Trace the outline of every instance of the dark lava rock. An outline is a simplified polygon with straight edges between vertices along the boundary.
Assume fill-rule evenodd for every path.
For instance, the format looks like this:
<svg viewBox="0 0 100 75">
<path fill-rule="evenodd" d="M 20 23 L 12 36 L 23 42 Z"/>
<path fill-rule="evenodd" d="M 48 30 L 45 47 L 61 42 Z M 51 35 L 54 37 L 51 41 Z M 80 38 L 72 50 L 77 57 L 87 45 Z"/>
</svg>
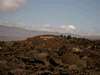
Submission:
<svg viewBox="0 0 100 75">
<path fill-rule="evenodd" d="M 64 46 L 63 46 L 59 48 L 57 52 L 59 56 L 62 56 L 65 52 L 66 47 Z"/>
<path fill-rule="evenodd" d="M 38 75 L 51 75 L 53 74 L 49 71 L 42 71 L 44 72 L 39 72 Z"/>
<path fill-rule="evenodd" d="M 33 60 L 28 61 L 33 64 L 40 64 L 44 65 L 46 64 L 42 61 L 37 59 L 33 59 Z"/>
<path fill-rule="evenodd" d="M 70 74 L 66 71 L 60 71 L 60 75 L 68 75 Z"/>
<path fill-rule="evenodd" d="M 14 75 L 14 73 L 8 72 L 8 75 Z"/>
<path fill-rule="evenodd" d="M 65 37 L 67 36 L 60 36 L 46 35 L 44 35 L 39 36 L 27 39 L 28 40 L 16 41 L 1 41 L 0 44 L 0 75 L 100 75 L 100 40 L 91 41 L 86 39 L 71 37 L 72 36 Z"/>
<path fill-rule="evenodd" d="M 38 59 L 34 58 L 27 58 L 23 57 L 25 58 L 21 57 L 23 58 L 17 57 L 20 59 L 25 63 L 28 64 L 37 65 L 35 64 L 40 64 L 44 65 L 46 64 L 42 61 Z"/>
<path fill-rule="evenodd" d="M 54 59 L 50 57 L 49 59 L 49 63 L 54 66 L 57 67 L 55 66 L 59 66 L 59 65 Z"/>
<path fill-rule="evenodd" d="M 62 75 L 69 75 L 68 71 L 63 68 L 65 67 L 61 66 L 59 68 L 58 66 L 59 72 L 59 74 Z"/>
</svg>

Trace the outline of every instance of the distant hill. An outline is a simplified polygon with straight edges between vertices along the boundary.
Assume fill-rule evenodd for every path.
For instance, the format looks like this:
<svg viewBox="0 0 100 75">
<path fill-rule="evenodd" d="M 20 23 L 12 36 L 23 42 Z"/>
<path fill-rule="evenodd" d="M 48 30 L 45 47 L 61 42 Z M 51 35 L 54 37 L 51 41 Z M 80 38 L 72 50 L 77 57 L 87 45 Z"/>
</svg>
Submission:
<svg viewBox="0 0 100 75">
<path fill-rule="evenodd" d="M 10 40 L 23 40 L 29 37 L 36 36 L 37 35 L 50 34 L 55 34 L 51 32 L 37 31 L 28 30 L 24 29 L 15 27 L 11 27 L 0 25 L 0 40 L 7 40 L 5 41 Z"/>
<path fill-rule="evenodd" d="M 90 35 L 92 36 L 88 35 L 90 36 L 84 35 L 84 36 L 70 33 L 62 33 L 54 32 L 40 31 L 33 31 L 35 30 L 31 31 L 33 30 L 28 30 L 21 28 L 16 27 L 12 27 L 8 26 L 0 25 L 0 40 L 8 41 L 15 40 L 23 40 L 29 37 L 32 37 L 38 35 L 50 34 L 57 35 L 62 35 L 60 34 L 65 35 L 67 35 L 65 36 L 70 35 L 74 37 L 79 37 L 91 39 L 100 39 L 100 36 L 98 36 Z"/>
</svg>

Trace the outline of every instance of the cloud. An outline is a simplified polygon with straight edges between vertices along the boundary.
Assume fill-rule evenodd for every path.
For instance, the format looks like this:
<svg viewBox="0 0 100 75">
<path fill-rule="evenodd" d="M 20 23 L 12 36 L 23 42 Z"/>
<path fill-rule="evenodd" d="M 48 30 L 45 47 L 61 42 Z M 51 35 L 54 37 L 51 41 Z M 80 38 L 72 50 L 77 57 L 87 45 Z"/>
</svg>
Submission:
<svg viewBox="0 0 100 75">
<path fill-rule="evenodd" d="M 54 31 L 52 26 L 50 25 L 52 24 L 45 24 L 43 25 L 35 25 L 35 27 L 37 30 L 44 31 L 50 31 L 50 32 Z M 34 28 L 34 27 L 33 26 L 33 28 Z"/>
<path fill-rule="evenodd" d="M 54 32 L 67 33 L 75 33 L 77 28 L 76 29 L 75 25 L 53 25 L 49 24 L 46 24 L 36 27 L 37 30 L 46 31 Z M 34 28 L 34 27 L 33 26 L 33 28 Z"/>
<path fill-rule="evenodd" d="M 60 27 L 63 31 L 64 32 L 72 32 L 76 31 L 77 27 L 76 29 L 75 25 L 61 25 Z"/>
<path fill-rule="evenodd" d="M 0 0 L 0 11 L 12 11 L 16 10 L 16 9 L 21 7 L 25 2 L 27 0 Z"/>
<path fill-rule="evenodd" d="M 68 27 L 69 29 L 76 30 L 76 27 L 73 25 L 68 25 Z"/>
</svg>

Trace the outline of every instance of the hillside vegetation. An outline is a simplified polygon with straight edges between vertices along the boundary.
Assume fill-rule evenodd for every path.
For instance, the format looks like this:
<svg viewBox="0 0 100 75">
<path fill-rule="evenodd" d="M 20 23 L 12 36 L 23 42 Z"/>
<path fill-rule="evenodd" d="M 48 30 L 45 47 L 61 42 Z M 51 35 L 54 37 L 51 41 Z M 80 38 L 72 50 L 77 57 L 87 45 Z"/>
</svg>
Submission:
<svg viewBox="0 0 100 75">
<path fill-rule="evenodd" d="M 55 35 L 39 35 L 41 36 L 32 37 L 25 40 L 19 41 L 0 41 L 0 75 L 100 75 L 100 40 L 87 40 L 89 39 L 71 37 L 70 35 L 66 36 L 62 35 L 59 36 Z"/>
</svg>

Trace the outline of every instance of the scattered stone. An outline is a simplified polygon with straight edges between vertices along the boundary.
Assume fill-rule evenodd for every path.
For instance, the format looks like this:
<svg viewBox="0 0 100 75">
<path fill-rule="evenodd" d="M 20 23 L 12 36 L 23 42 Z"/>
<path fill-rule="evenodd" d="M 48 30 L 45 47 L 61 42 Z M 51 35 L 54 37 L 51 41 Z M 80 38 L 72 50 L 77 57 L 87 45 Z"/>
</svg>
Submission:
<svg viewBox="0 0 100 75">
<path fill-rule="evenodd" d="M 69 68 L 67 69 L 72 70 L 78 70 L 78 69 L 77 65 L 73 64 L 74 65 L 69 65 Z"/>
<path fill-rule="evenodd" d="M 66 71 L 60 71 L 60 75 L 68 75 L 70 74 Z"/>
<path fill-rule="evenodd" d="M 52 72 L 48 71 L 41 71 L 43 72 L 38 72 L 38 75 L 52 75 Z"/>
<path fill-rule="evenodd" d="M 77 64 L 78 60 L 79 62 L 80 60 L 79 56 L 71 53 L 65 53 L 62 57 L 62 62 L 65 64 L 70 64 L 68 65 Z"/>
<path fill-rule="evenodd" d="M 2 47 L 0 47 L 0 49 L 1 51 Z"/>
<path fill-rule="evenodd" d="M 44 65 L 46 64 L 42 61 L 35 58 L 27 58 L 23 57 L 25 58 L 18 58 L 21 59 L 24 63 L 28 64 L 32 64 L 35 65 L 36 64 L 40 64 Z"/>
<path fill-rule="evenodd" d="M 48 59 L 50 64 L 56 67 L 56 66 L 60 66 L 59 65 L 54 59 L 50 57 L 49 59 Z"/>
<path fill-rule="evenodd" d="M 42 36 L 41 34 L 41 37 L 39 36 L 27 39 L 28 40 L 18 41 L 1 41 L 0 44 L 0 75 L 100 75 L 100 41 L 92 41 L 85 39 L 80 38 L 76 38 L 68 36 L 69 37 L 63 36 L 65 37 L 48 35 Z"/>
<path fill-rule="evenodd" d="M 79 53 L 83 51 L 79 48 L 74 48 L 71 50 L 75 53 Z"/>
</svg>

